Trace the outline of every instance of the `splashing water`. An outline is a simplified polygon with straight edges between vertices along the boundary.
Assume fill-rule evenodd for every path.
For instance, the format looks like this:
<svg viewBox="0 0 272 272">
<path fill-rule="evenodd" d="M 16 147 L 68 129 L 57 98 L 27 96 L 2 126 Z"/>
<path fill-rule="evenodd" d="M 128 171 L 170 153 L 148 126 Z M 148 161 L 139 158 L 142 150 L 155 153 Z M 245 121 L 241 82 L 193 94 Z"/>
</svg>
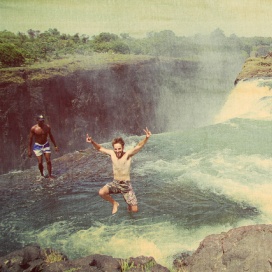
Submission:
<svg viewBox="0 0 272 272">
<path fill-rule="evenodd" d="M 236 87 L 217 119 L 226 122 L 187 131 L 178 131 L 153 135 L 143 150 L 135 156 L 132 168 L 132 181 L 139 203 L 139 214 L 129 214 L 121 196 L 114 196 L 120 204 L 118 212 L 112 217 L 110 204 L 100 198 L 97 193 L 99 189 L 112 178 L 110 161 L 106 157 L 88 149 L 82 154 L 74 153 L 53 162 L 54 169 L 58 169 L 58 177 L 54 182 L 30 180 L 27 171 L 1 176 L 1 234 L 0 242 L 1 255 L 31 242 L 37 242 L 43 247 L 53 247 L 62 251 L 71 258 L 79 257 L 97 253 L 123 258 L 142 255 L 154 256 L 158 263 L 170 266 L 175 255 L 185 251 L 195 250 L 202 239 L 209 234 L 222 232 L 238 226 L 261 223 L 272 223 L 272 205 L 270 200 L 272 168 L 271 152 L 272 148 L 272 119 L 254 113 L 261 102 L 267 113 L 269 102 L 265 97 L 271 96 L 269 88 L 260 86 L 255 82 L 246 82 Z M 126 137 L 127 146 L 132 146 L 142 138 L 141 137 Z M 247 104 L 241 109 L 235 98 Z M 36 168 L 31 170 L 36 175 Z"/>
</svg>

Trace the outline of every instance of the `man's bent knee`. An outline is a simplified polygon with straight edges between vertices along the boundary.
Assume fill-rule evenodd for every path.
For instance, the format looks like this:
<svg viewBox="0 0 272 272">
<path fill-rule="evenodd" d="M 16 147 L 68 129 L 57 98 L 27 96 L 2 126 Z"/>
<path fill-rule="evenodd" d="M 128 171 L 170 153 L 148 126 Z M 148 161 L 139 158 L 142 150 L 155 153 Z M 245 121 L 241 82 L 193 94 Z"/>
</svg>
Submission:
<svg viewBox="0 0 272 272">
<path fill-rule="evenodd" d="M 110 194 L 109 193 L 108 189 L 104 187 L 100 189 L 99 192 L 99 196 L 102 196 Z"/>
</svg>

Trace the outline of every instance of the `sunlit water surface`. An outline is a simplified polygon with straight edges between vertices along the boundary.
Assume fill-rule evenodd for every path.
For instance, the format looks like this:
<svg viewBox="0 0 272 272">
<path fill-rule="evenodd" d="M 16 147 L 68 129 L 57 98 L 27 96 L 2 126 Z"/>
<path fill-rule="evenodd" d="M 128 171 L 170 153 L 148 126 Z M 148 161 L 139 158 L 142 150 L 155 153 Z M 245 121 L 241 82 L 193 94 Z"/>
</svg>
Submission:
<svg viewBox="0 0 272 272">
<path fill-rule="evenodd" d="M 5 180 L 5 175 L 1 176 L 1 196 L 0 253 L 3 255 L 31 242 L 37 242 L 43 247 L 52 247 L 60 250 L 72 258 L 98 253 L 124 258 L 143 255 L 152 256 L 162 265 L 171 265 L 174 257 L 184 251 L 195 250 L 203 238 L 210 234 L 219 233 L 238 226 L 261 223 L 271 223 L 272 217 L 271 191 L 272 161 L 271 157 L 272 147 L 272 122 L 268 120 L 258 120 L 238 118 L 211 126 L 192 130 L 167 133 L 152 136 L 142 151 L 134 157 L 132 168 L 132 181 L 139 203 L 139 211 L 136 215 L 127 212 L 126 204 L 120 195 L 114 197 L 120 204 L 117 214 L 111 216 L 111 205 L 98 196 L 98 190 L 107 182 L 112 181 L 110 160 L 104 155 L 97 155 L 93 149 L 84 162 L 67 166 L 67 164 L 53 162 L 54 170 L 57 174 L 57 179 L 51 183 L 47 180 L 28 182 L 29 186 L 24 186 L 24 180 L 13 182 L 8 186 Z M 136 144 L 143 137 L 126 137 L 127 148 Z M 33 175 L 38 175 L 35 168 Z M 68 179 L 67 170 L 70 174 Z"/>
</svg>

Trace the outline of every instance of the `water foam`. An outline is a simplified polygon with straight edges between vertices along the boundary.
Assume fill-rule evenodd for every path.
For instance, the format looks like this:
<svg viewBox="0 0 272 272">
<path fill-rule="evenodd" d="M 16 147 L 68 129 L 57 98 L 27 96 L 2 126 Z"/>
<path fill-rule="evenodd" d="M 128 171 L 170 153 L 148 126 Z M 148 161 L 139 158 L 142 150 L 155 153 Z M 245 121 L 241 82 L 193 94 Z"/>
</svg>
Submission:
<svg viewBox="0 0 272 272">
<path fill-rule="evenodd" d="M 262 216 L 257 220 L 261 220 L 257 223 L 270 223 L 272 219 L 272 207 L 271 196 L 272 184 L 270 178 L 272 174 L 272 159 L 264 157 L 260 155 L 234 155 L 227 152 L 212 154 L 206 159 L 205 164 L 207 165 L 201 164 L 195 168 L 190 168 L 187 174 L 202 190 L 207 188 L 217 193 L 228 197 L 236 202 L 240 203 L 244 202 L 255 207 L 262 212 Z"/>
<path fill-rule="evenodd" d="M 267 223 L 272 221 L 272 206 L 271 197 L 272 185 L 270 177 L 272 176 L 272 159 L 259 154 L 249 155 L 239 155 L 235 154 L 230 150 L 219 151 L 194 154 L 169 161 L 165 161 L 161 159 L 152 162 L 148 162 L 139 169 L 137 169 L 137 173 L 149 173 L 152 175 L 159 175 L 161 178 L 159 182 L 171 183 L 172 186 L 183 184 L 188 184 L 188 182 L 194 182 L 198 187 L 202 191 L 207 189 L 214 193 L 222 195 L 237 203 L 246 203 L 258 209 L 263 214 L 258 219 L 260 223 Z"/>
<path fill-rule="evenodd" d="M 258 80 L 246 81 L 239 82 L 230 94 L 225 104 L 219 114 L 215 118 L 215 123 L 225 122 L 227 120 L 234 118 L 245 118 L 263 120 L 272 120 L 272 116 L 271 99 L 267 103 L 263 98 L 272 98 L 272 93 L 269 87 L 263 83 L 267 80 L 259 79 Z M 271 80 L 268 81 L 271 82 Z"/>
<path fill-rule="evenodd" d="M 102 254 L 125 259 L 130 257 L 145 256 L 153 256 L 157 262 L 171 268 L 175 256 L 185 251 L 193 251 L 197 249 L 201 240 L 208 235 L 230 230 L 231 226 L 205 226 L 195 229 L 187 229 L 181 228 L 169 222 L 141 225 L 129 225 L 121 223 L 113 225 L 99 224 L 88 229 L 76 230 L 71 229 L 71 222 L 66 222 L 62 221 L 53 223 L 34 235 L 32 232 L 27 234 L 30 236 L 43 247 L 54 247 L 62 251 L 71 258 L 75 258 L 95 254 Z"/>
</svg>

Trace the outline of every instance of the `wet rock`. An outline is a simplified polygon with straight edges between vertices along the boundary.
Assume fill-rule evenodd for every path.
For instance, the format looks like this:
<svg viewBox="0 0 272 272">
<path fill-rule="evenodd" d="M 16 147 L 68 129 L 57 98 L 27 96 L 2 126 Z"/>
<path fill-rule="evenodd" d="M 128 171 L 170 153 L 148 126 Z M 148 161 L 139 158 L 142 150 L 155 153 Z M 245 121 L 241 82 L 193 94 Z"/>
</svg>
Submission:
<svg viewBox="0 0 272 272">
<path fill-rule="evenodd" d="M 32 262 L 41 259 L 41 250 L 39 246 L 37 245 L 30 245 L 20 250 L 15 251 L 3 257 L 0 257 L 0 266 L 1 272 L 8 271 L 16 272 L 25 271 L 30 267 Z"/>
<path fill-rule="evenodd" d="M 130 267 L 130 269 L 126 271 L 133 272 L 140 272 L 144 271 L 157 272 L 169 272 L 169 270 L 165 267 L 157 263 L 153 257 L 140 256 L 135 258 L 133 257 L 132 257 L 127 260 L 128 264 L 128 267 Z"/>
<path fill-rule="evenodd" d="M 184 252 L 179 255 L 181 256 L 178 256 L 174 259 L 173 264 L 173 265 L 176 269 L 180 269 L 184 267 L 188 266 L 188 260 L 192 253 L 191 254 L 188 252 Z"/>
<path fill-rule="evenodd" d="M 129 269 L 126 268 L 126 271 L 135 272 L 141 272 L 145 271 L 154 272 L 169 272 L 169 270 L 159 264 L 157 264 L 153 257 L 149 257 L 141 256 L 139 257 L 126 259 L 114 258 L 110 256 L 96 254 L 80 258 L 74 260 L 70 260 L 63 254 L 52 249 L 42 249 L 37 245 L 31 245 L 19 250 L 15 251 L 5 256 L 0 258 L 0 272 L 37 272 L 41 271 L 46 272 L 61 272 L 65 271 L 88 272 L 119 272 L 124 271 L 124 264 L 128 265 Z M 50 260 L 49 256 L 53 251 L 56 260 Z"/>
<path fill-rule="evenodd" d="M 24 267 L 28 266 L 29 263 L 42 258 L 42 256 L 41 249 L 39 245 L 28 245 L 30 246 L 26 246 L 23 250 L 23 257 L 22 264 L 21 262 L 22 267 Z"/>
<path fill-rule="evenodd" d="M 267 272 L 272 270 L 271 262 L 272 250 L 271 243 L 272 245 L 272 225 L 252 225 L 233 229 L 225 233 L 214 235 L 210 235 L 203 240 L 198 248 L 192 255 L 185 257 L 182 261 L 175 260 L 173 265 L 177 268 L 185 268 L 191 272 L 207 271 L 226 272 L 256 271 L 261 272 Z"/>
<path fill-rule="evenodd" d="M 95 254 L 97 255 L 92 255 L 86 259 L 89 261 L 89 265 L 93 267 L 95 267 L 105 272 L 116 272 L 121 271 L 120 259 L 117 259 L 110 256 Z"/>
</svg>

